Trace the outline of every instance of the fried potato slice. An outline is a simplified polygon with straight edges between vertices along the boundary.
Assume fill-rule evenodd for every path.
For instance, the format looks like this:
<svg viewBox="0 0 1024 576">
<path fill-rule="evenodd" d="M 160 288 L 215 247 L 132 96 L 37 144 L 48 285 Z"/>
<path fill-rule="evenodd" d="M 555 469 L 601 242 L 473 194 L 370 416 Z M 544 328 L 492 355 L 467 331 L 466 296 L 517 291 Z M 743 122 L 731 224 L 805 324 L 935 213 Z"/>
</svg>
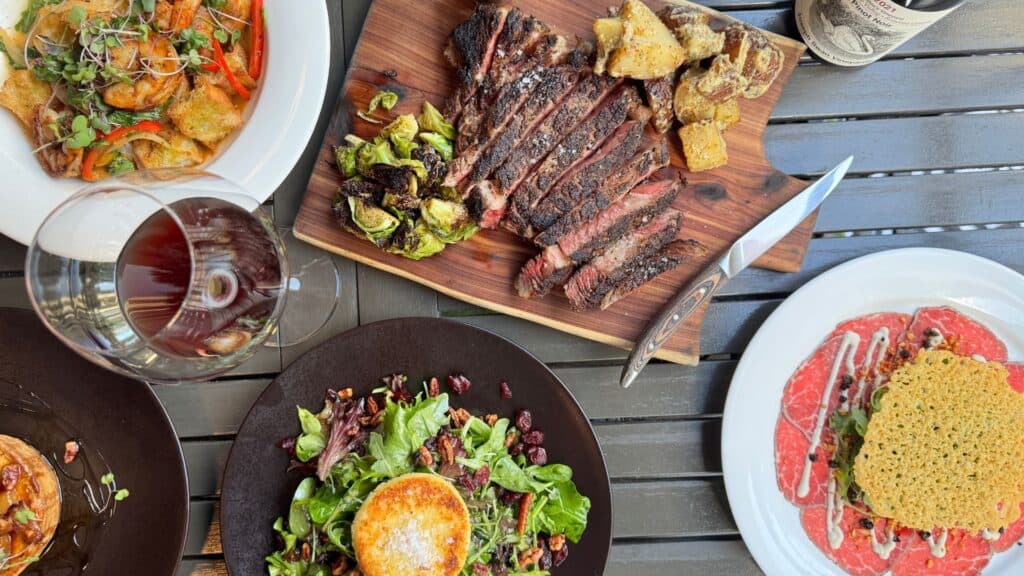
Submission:
<svg viewBox="0 0 1024 576">
<path fill-rule="evenodd" d="M 167 128 L 159 134 L 169 145 L 164 145 L 147 140 L 138 140 L 132 143 L 134 155 L 140 166 L 145 169 L 178 168 L 197 166 L 205 161 L 207 155 L 195 141 L 172 128 Z"/>
<path fill-rule="evenodd" d="M 185 98 L 174 103 L 168 110 L 168 114 L 180 132 L 186 136 L 202 143 L 211 149 L 215 149 L 219 143 L 241 125 L 243 121 L 240 113 L 235 107 L 227 93 L 219 87 L 208 82 L 201 82 Z"/>
<path fill-rule="evenodd" d="M 0 90 L 0 106 L 9 109 L 27 129 L 31 128 L 35 115 L 35 110 L 49 100 L 52 94 L 50 85 L 38 79 L 28 70 L 12 70 Z"/>
</svg>

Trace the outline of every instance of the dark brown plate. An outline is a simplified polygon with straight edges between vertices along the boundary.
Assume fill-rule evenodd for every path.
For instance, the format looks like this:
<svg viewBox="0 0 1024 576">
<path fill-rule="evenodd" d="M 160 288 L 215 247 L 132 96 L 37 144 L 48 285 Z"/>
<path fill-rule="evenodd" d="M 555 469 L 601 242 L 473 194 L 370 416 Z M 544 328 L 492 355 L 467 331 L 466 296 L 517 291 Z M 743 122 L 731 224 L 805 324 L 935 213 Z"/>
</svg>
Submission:
<svg viewBox="0 0 1024 576">
<path fill-rule="evenodd" d="M 108 467 L 116 476 L 118 486 L 129 489 L 131 495 L 121 503 L 105 528 L 96 531 L 83 551 L 69 545 L 77 489 L 72 490 L 73 481 L 57 471 L 65 495 L 61 523 L 52 549 L 22 574 L 29 576 L 80 573 L 71 565 L 88 564 L 82 575 L 112 576 L 122 574 L 173 576 L 182 557 L 188 518 L 189 494 L 183 456 L 174 430 L 162 406 L 149 385 L 110 373 L 75 354 L 51 335 L 31 311 L 0 308 L 0 433 L 18 437 L 28 442 L 53 461 L 61 459 L 68 434 L 82 441 L 83 448 L 77 463 L 85 460 L 102 466 L 101 475 Z M 13 400 L 23 399 L 33 394 L 50 407 L 31 416 L 11 409 Z"/>
<path fill-rule="evenodd" d="M 550 461 L 571 465 L 578 489 L 592 500 L 588 526 L 580 543 L 571 547 L 567 562 L 552 572 L 557 576 L 597 576 L 603 573 L 610 545 L 612 524 L 610 487 L 606 467 L 590 423 L 568 390 L 547 367 L 526 351 L 502 337 L 461 323 L 427 318 L 409 318 L 374 323 L 341 334 L 298 359 L 264 391 L 244 421 L 229 456 L 223 483 L 221 522 L 223 549 L 231 575 L 242 576 L 266 573 L 264 558 L 274 551 L 273 521 L 286 513 L 292 493 L 303 476 L 286 472 L 288 457 L 275 443 L 299 432 L 295 406 L 320 407 L 326 388 L 352 387 L 356 395 L 365 395 L 380 384 L 380 377 L 396 372 L 408 374 L 410 383 L 434 376 L 463 373 L 474 383 L 467 395 L 451 397 L 453 407 L 464 407 L 475 414 L 494 413 L 510 417 L 518 408 L 530 408 L 535 428 L 543 430 Z M 499 382 L 508 381 L 514 394 L 511 400 L 500 399 Z"/>
</svg>

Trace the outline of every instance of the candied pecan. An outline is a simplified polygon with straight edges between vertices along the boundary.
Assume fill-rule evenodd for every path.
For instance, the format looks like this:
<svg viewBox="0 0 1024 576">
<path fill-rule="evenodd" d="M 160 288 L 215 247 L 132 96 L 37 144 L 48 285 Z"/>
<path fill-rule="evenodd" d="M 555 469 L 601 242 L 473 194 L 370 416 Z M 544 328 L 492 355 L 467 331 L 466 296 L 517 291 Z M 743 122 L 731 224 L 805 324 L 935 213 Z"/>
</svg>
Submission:
<svg viewBox="0 0 1024 576">
<path fill-rule="evenodd" d="M 525 409 L 521 409 L 516 413 L 515 420 L 515 425 L 522 433 L 529 432 L 532 428 L 532 415 L 530 411 Z"/>
<path fill-rule="evenodd" d="M 308 542 L 304 542 L 302 545 L 302 550 L 301 552 L 303 560 L 309 561 L 311 554 L 311 548 Z"/>
<path fill-rule="evenodd" d="M 346 556 L 342 556 L 331 566 L 331 576 L 343 576 L 348 568 L 348 559 Z"/>
<path fill-rule="evenodd" d="M 520 567 L 524 567 L 538 563 L 543 555 L 543 549 L 536 547 L 528 549 L 519 554 L 518 558 Z"/>
<path fill-rule="evenodd" d="M 524 493 L 520 499 L 516 530 L 517 534 L 522 535 L 525 533 L 528 515 L 534 499 L 534 493 Z"/>
<path fill-rule="evenodd" d="M 472 384 L 468 378 L 461 374 L 452 374 L 447 377 L 447 383 L 450 389 L 457 395 L 461 395 L 468 392 Z"/>
<path fill-rule="evenodd" d="M 547 464 L 548 458 L 546 451 L 543 447 L 537 446 L 530 446 L 526 451 L 527 457 L 531 464 L 542 466 Z"/>
<path fill-rule="evenodd" d="M 431 397 L 437 397 L 440 393 L 440 386 L 439 381 L 436 377 L 432 377 L 429 381 L 427 394 Z"/>
<path fill-rule="evenodd" d="M 70 464 L 74 461 L 78 454 L 80 450 L 80 446 L 75 440 L 71 440 L 65 443 L 65 450 L 63 460 L 65 464 Z"/>
<path fill-rule="evenodd" d="M 442 463 L 450 465 L 454 463 L 455 456 L 454 453 L 454 448 L 451 439 L 447 436 L 442 436 L 438 442 L 438 451 L 442 461 Z"/>
<path fill-rule="evenodd" d="M 337 395 L 339 399 L 344 400 L 349 399 L 353 397 L 354 393 L 352 388 L 345 388 L 338 391 Z"/>
<path fill-rule="evenodd" d="M 513 446 L 517 442 L 518 438 L 518 433 L 514 430 L 507 433 L 505 438 L 504 445 L 505 448 L 509 448 Z"/>
<path fill-rule="evenodd" d="M 17 464 L 11 464 L 4 467 L 0 472 L 0 485 L 3 489 L 3 491 L 9 491 L 13 490 L 19 479 L 21 474 L 21 467 Z"/>
<path fill-rule="evenodd" d="M 500 389 L 500 396 L 502 400 L 507 400 L 512 398 L 512 391 L 508 383 L 503 381 L 501 382 L 499 387 Z"/>
<path fill-rule="evenodd" d="M 360 426 L 366 427 L 370 427 L 373 419 L 373 417 L 369 415 L 358 417 L 358 422 Z"/>
<path fill-rule="evenodd" d="M 473 576 L 491 576 L 491 572 L 490 567 L 482 563 L 478 562 L 474 562 L 472 566 Z"/>
<path fill-rule="evenodd" d="M 371 395 L 366 398 L 366 407 L 368 412 L 371 416 L 376 414 L 380 409 L 376 401 Z"/>
<path fill-rule="evenodd" d="M 385 413 L 383 410 L 379 411 L 371 417 L 370 424 L 371 426 L 376 427 L 382 420 Z"/>
<path fill-rule="evenodd" d="M 558 551 L 562 549 L 565 544 L 565 536 L 560 534 L 551 536 L 547 540 L 549 548 L 553 551 Z"/>
<path fill-rule="evenodd" d="M 522 435 L 522 441 L 526 444 L 532 446 L 541 446 L 544 442 L 544 433 L 539 430 L 532 430 Z"/>
<path fill-rule="evenodd" d="M 493 414 L 487 414 L 484 418 L 484 422 L 490 426 L 494 426 L 498 419 L 498 415 L 491 413 Z"/>
<path fill-rule="evenodd" d="M 449 407 L 449 415 L 451 419 L 453 428 L 460 429 L 467 423 L 472 416 L 466 409 L 462 408 L 454 409 Z"/>
<path fill-rule="evenodd" d="M 424 446 L 420 446 L 418 450 L 418 463 L 423 466 L 430 468 L 433 464 L 433 458 L 429 450 Z"/>
</svg>

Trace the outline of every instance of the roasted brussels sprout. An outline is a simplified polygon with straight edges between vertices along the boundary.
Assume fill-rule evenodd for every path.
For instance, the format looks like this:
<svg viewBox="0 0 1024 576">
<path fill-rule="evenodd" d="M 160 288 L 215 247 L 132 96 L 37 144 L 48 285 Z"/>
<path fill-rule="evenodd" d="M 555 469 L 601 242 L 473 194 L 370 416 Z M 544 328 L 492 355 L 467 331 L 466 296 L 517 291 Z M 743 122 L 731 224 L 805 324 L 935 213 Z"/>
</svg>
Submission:
<svg viewBox="0 0 1024 576">
<path fill-rule="evenodd" d="M 454 155 L 454 146 L 452 141 L 435 132 L 421 132 L 418 136 L 420 140 L 427 143 L 437 151 L 443 160 L 448 161 L 452 159 Z"/>
<path fill-rule="evenodd" d="M 379 246 L 384 246 L 400 224 L 400 220 L 387 211 L 361 198 L 348 197 L 348 203 L 353 223 L 372 241 Z"/>
<path fill-rule="evenodd" d="M 420 146 L 412 141 L 393 134 L 390 138 L 391 143 L 398 157 L 402 159 L 411 159 L 413 152 Z"/>
<path fill-rule="evenodd" d="M 456 136 L 456 131 L 453 125 L 446 121 L 442 114 L 433 105 L 428 102 L 424 102 L 419 120 L 420 128 L 424 131 L 437 133 L 451 141 L 455 140 Z"/>
<path fill-rule="evenodd" d="M 368 177 L 372 175 L 372 167 L 379 164 L 383 164 L 391 166 L 397 166 L 399 160 L 395 155 L 386 139 L 382 141 L 374 143 L 368 143 L 360 147 L 356 156 L 356 166 L 358 173 Z"/>
<path fill-rule="evenodd" d="M 432 233 L 430 229 L 423 219 L 419 219 L 411 228 L 409 222 L 404 223 L 395 234 L 388 251 L 414 260 L 418 260 L 441 252 L 445 247 L 445 243 Z"/>
<path fill-rule="evenodd" d="M 380 131 L 379 136 L 384 139 L 391 139 L 394 137 L 401 138 L 407 141 L 413 141 L 419 131 L 419 126 L 415 117 L 411 114 L 406 114 L 398 117 Z"/>
<path fill-rule="evenodd" d="M 342 183 L 338 190 L 339 194 L 345 197 L 356 197 L 364 199 L 374 203 L 379 203 L 383 196 L 384 192 L 384 187 L 379 183 L 367 180 L 362 180 L 357 176 L 344 181 Z"/>
<path fill-rule="evenodd" d="M 350 146 L 335 147 L 335 155 L 338 169 L 345 178 L 351 178 L 357 175 L 356 163 L 358 151 L 361 145 L 354 145 Z"/>
<path fill-rule="evenodd" d="M 477 226 L 471 220 L 467 209 L 462 203 L 435 198 L 424 200 L 420 205 L 421 212 L 423 219 L 434 234 L 445 243 L 451 243 L 463 240 L 473 235 L 477 230 Z"/>
<path fill-rule="evenodd" d="M 423 146 L 413 151 L 412 159 L 421 161 L 427 172 L 428 176 L 426 182 L 428 186 L 432 186 L 437 183 L 445 177 L 447 173 L 447 165 L 438 152 L 430 146 Z"/>
</svg>

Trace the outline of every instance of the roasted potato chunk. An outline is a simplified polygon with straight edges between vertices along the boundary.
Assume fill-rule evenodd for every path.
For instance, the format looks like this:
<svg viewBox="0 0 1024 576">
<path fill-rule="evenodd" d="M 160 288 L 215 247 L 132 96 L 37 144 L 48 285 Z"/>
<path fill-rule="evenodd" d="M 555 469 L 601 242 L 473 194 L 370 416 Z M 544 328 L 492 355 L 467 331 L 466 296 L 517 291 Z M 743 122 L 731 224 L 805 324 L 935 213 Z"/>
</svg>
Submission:
<svg viewBox="0 0 1024 576">
<path fill-rule="evenodd" d="M 738 99 L 734 98 L 724 103 L 717 105 L 715 109 L 714 120 L 719 130 L 724 132 L 739 122 L 741 118 L 739 103 Z"/>
<path fill-rule="evenodd" d="M 713 120 L 704 120 L 704 121 L 688 124 L 680 128 L 678 132 L 682 145 L 688 168 L 691 172 L 705 171 L 725 165 L 728 160 L 726 144 L 722 135 Z"/>
<path fill-rule="evenodd" d="M 29 70 L 12 70 L 0 90 L 0 106 L 9 109 L 26 128 L 31 128 L 36 115 L 36 109 L 42 105 L 50 98 L 52 91 L 50 85 L 38 79 Z"/>
<path fill-rule="evenodd" d="M 167 146 L 147 140 L 138 140 L 132 143 L 134 155 L 140 166 L 146 169 L 173 168 L 192 167 L 200 164 L 205 161 L 206 154 L 193 140 L 173 129 L 166 129 L 160 135 L 168 142 Z"/>
<path fill-rule="evenodd" d="M 168 110 L 168 114 L 180 132 L 186 136 L 202 143 L 211 149 L 215 149 L 220 142 L 242 124 L 242 117 L 225 91 L 215 85 L 202 81 L 185 99 L 175 102 Z"/>
<path fill-rule="evenodd" d="M 698 90 L 697 85 L 704 71 L 698 67 L 694 67 L 687 70 L 680 79 L 676 87 L 674 98 L 674 108 L 677 119 L 684 124 L 705 120 L 714 119 L 716 105 Z"/>
<path fill-rule="evenodd" d="M 709 25 L 702 23 L 694 23 L 692 24 L 684 24 L 675 28 L 675 34 L 685 53 L 685 62 L 696 62 L 722 53 L 725 41 L 725 35 L 720 32 L 715 32 Z"/>
<path fill-rule="evenodd" d="M 728 56 L 719 54 L 713 61 L 710 67 L 697 79 L 696 88 L 701 94 L 714 103 L 721 104 L 738 96 L 742 88 L 740 74 L 732 64 Z"/>
<path fill-rule="evenodd" d="M 766 92 L 780 72 L 784 63 L 784 54 L 761 31 L 744 24 L 735 23 L 726 27 L 724 51 L 740 74 L 743 86 L 743 96 L 747 98 L 757 98 Z"/>
<path fill-rule="evenodd" d="M 658 11 L 658 16 L 666 26 L 673 29 L 684 25 L 693 24 L 711 25 L 711 15 L 708 11 L 692 6 L 687 6 L 671 4 Z"/>
<path fill-rule="evenodd" d="M 621 40 L 623 33 L 623 26 L 622 22 L 618 17 L 612 18 L 603 18 L 595 20 L 593 28 L 597 41 L 597 50 L 595 59 L 594 70 L 595 74 L 605 74 L 607 63 L 612 53 L 618 46 Z"/>
<path fill-rule="evenodd" d="M 615 77 L 626 77 L 643 80 L 659 78 L 668 75 L 681 65 L 685 58 L 684 51 L 672 33 L 644 3 L 639 0 L 625 0 L 619 12 L 618 18 L 621 22 L 622 30 L 618 43 L 613 47 L 609 44 L 599 47 L 599 51 L 605 51 L 610 53 L 607 66 L 608 73 Z M 608 28 L 610 38 L 614 39 L 613 25 L 604 23 Z"/>
</svg>

